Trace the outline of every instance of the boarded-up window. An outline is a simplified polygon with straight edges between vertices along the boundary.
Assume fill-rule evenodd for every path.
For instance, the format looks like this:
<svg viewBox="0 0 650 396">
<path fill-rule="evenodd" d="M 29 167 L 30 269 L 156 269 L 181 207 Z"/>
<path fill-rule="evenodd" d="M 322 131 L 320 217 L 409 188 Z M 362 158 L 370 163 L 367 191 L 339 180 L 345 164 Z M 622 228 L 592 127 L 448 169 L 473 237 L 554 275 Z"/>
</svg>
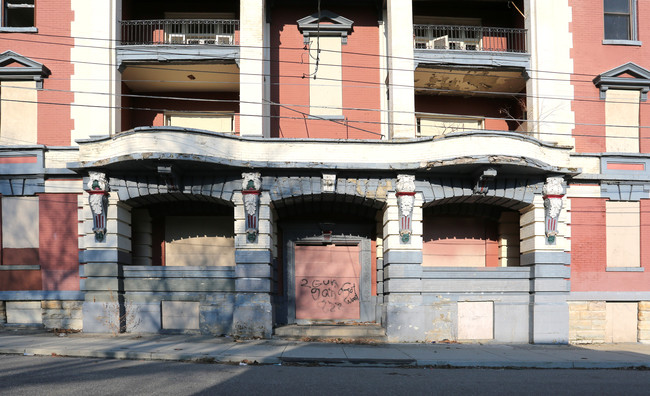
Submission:
<svg viewBox="0 0 650 396">
<path fill-rule="evenodd" d="M 605 342 L 613 343 L 618 342 L 637 342 L 638 326 L 638 303 L 614 302 L 606 302 L 606 331 Z"/>
<path fill-rule="evenodd" d="M 39 201 L 38 197 L 2 197 L 2 228 L 3 236 L 2 240 L 3 248 L 38 248 L 39 244 Z"/>
<path fill-rule="evenodd" d="M 608 89 L 606 95 L 606 103 L 605 107 L 606 123 L 606 151 L 611 152 L 639 152 L 639 107 L 640 93 L 636 90 L 622 90 Z"/>
<path fill-rule="evenodd" d="M 318 116 L 333 116 L 342 115 L 342 82 L 341 55 L 341 36 L 329 37 L 311 38 L 309 65 L 310 81 L 310 114 Z M 316 59 L 319 58 L 318 67 L 316 69 Z"/>
<path fill-rule="evenodd" d="M 39 265 L 39 197 L 2 197 L 2 265 Z"/>
<path fill-rule="evenodd" d="M 606 234 L 607 256 L 607 267 L 640 267 L 640 202 L 633 202 L 606 201 Z"/>
<path fill-rule="evenodd" d="M 7 145 L 16 145 L 35 144 L 37 141 L 37 97 L 36 82 L 32 81 L 2 81 L 0 84 L 0 144 Z"/>
<path fill-rule="evenodd" d="M 167 125 L 172 126 L 196 129 L 206 130 L 218 132 L 231 133 L 234 131 L 234 115 L 231 113 L 216 113 L 212 114 L 208 113 L 201 114 L 187 113 L 182 114 L 167 114 Z"/>
<path fill-rule="evenodd" d="M 489 301 L 485 302 L 458 302 L 458 339 L 466 340 L 493 339 L 494 315 L 494 311 L 493 302 Z"/>
<path fill-rule="evenodd" d="M 475 118 L 464 118 L 442 117 L 421 117 L 417 119 L 418 135 L 421 136 L 438 136 L 453 132 L 483 129 L 483 120 Z"/>
</svg>

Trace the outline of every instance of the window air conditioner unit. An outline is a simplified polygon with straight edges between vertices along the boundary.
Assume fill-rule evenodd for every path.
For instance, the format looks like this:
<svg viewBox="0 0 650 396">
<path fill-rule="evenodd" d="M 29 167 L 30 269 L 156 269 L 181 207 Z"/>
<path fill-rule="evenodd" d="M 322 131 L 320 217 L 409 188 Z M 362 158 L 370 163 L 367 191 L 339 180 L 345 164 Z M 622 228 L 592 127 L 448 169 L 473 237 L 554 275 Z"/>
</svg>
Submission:
<svg viewBox="0 0 650 396">
<path fill-rule="evenodd" d="M 184 44 L 186 43 L 185 36 L 184 34 L 169 34 L 168 36 L 168 40 L 170 44 Z"/>
<path fill-rule="evenodd" d="M 221 45 L 231 45 L 232 43 L 232 36 L 230 35 L 217 35 L 216 38 L 216 44 Z"/>
<path fill-rule="evenodd" d="M 432 39 L 430 42 L 430 48 L 428 49 L 449 49 L 449 40 L 448 35 L 447 35 Z"/>
</svg>

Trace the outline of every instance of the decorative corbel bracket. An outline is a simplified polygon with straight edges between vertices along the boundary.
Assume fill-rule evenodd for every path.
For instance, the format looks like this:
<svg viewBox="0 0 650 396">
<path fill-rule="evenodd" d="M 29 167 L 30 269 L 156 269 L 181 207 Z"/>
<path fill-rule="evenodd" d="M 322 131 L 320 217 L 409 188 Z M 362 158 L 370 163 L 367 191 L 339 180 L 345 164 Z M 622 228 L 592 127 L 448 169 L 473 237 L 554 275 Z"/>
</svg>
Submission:
<svg viewBox="0 0 650 396">
<path fill-rule="evenodd" d="M 89 204 L 93 217 L 93 230 L 96 242 L 104 242 L 106 237 L 106 226 L 107 222 L 106 215 L 108 208 L 108 194 L 109 188 L 108 181 L 105 174 L 100 172 L 89 172 L 88 190 L 86 190 L 89 195 Z"/>
<path fill-rule="evenodd" d="M 400 239 L 403 244 L 410 243 L 412 231 L 412 215 L 415 197 L 415 175 L 397 175 L 396 195 L 398 204 L 400 221 L 399 224 Z"/>
<path fill-rule="evenodd" d="M 563 204 L 562 200 L 566 192 L 566 190 L 563 184 L 564 180 L 562 177 L 548 177 L 543 187 L 542 192 L 544 201 L 545 213 L 545 232 L 548 244 L 555 244 L 558 231 L 558 221 Z"/>
<path fill-rule="evenodd" d="M 497 170 L 492 168 L 484 170 L 479 174 L 475 185 L 473 190 L 474 194 L 480 194 L 484 195 L 488 193 L 489 187 L 489 182 L 493 181 L 497 175 Z"/>
<path fill-rule="evenodd" d="M 158 173 L 162 178 L 169 192 L 182 190 L 181 182 L 181 178 L 179 173 L 175 167 L 171 165 L 160 165 L 156 168 Z"/>
<path fill-rule="evenodd" d="M 242 183 L 242 192 L 246 217 L 246 238 L 248 243 L 254 243 L 257 239 L 259 223 L 258 219 L 259 213 L 259 205 L 261 189 L 261 177 L 260 173 L 242 173 L 243 182 Z"/>
<path fill-rule="evenodd" d="M 321 181 L 321 192 L 324 193 L 334 193 L 336 188 L 336 174 L 333 174 L 323 173 Z"/>
</svg>

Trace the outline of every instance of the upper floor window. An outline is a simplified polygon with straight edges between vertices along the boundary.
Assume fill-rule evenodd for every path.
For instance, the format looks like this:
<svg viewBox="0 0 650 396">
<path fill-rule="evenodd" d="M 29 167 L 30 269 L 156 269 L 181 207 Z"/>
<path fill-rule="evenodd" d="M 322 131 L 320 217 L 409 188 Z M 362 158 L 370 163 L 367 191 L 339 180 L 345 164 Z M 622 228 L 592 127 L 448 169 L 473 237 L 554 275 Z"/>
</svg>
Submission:
<svg viewBox="0 0 650 396">
<path fill-rule="evenodd" d="M 3 14 L 3 27 L 33 27 L 35 23 L 35 0 L 4 0 Z"/>
<path fill-rule="evenodd" d="M 637 40 L 636 11 L 636 0 L 604 0 L 604 38 L 606 41 L 610 40 L 633 41 Z"/>
</svg>

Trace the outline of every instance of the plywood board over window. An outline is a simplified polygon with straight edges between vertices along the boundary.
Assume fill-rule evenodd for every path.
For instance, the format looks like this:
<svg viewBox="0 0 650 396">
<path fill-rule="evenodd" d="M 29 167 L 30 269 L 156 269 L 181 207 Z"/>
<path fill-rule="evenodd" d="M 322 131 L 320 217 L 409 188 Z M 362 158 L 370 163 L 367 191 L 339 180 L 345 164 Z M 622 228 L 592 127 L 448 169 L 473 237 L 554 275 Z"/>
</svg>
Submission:
<svg viewBox="0 0 650 396">
<path fill-rule="evenodd" d="M 172 113 L 166 115 L 166 122 L 168 126 L 182 127 L 186 128 L 206 130 L 227 133 L 232 133 L 234 130 L 234 113 Z"/>
<path fill-rule="evenodd" d="M 319 38 L 312 36 L 310 46 L 310 63 L 309 67 L 310 77 L 310 114 L 317 116 L 342 116 L 342 97 L 341 36 L 322 36 Z"/>
<path fill-rule="evenodd" d="M 640 92 L 637 90 L 624 90 L 608 89 L 606 97 L 605 113 L 606 119 L 606 151 L 611 152 L 639 152 L 639 110 Z"/>
<path fill-rule="evenodd" d="M 632 303 L 622 302 L 606 302 L 606 331 L 605 342 L 611 343 L 620 342 L 637 342 L 638 326 L 638 305 L 636 302 Z"/>
<path fill-rule="evenodd" d="M 35 144 L 37 140 L 37 84 L 35 81 L 2 81 L 0 84 L 0 144 L 9 145 L 16 145 Z"/>
<path fill-rule="evenodd" d="M 606 235 L 607 257 L 607 267 L 640 267 L 640 202 L 633 202 L 606 201 Z"/>
<path fill-rule="evenodd" d="M 446 117 L 418 117 L 418 134 L 423 137 L 428 136 L 439 136 L 450 133 L 483 129 L 483 120 L 479 118 L 461 117 Z"/>
</svg>

